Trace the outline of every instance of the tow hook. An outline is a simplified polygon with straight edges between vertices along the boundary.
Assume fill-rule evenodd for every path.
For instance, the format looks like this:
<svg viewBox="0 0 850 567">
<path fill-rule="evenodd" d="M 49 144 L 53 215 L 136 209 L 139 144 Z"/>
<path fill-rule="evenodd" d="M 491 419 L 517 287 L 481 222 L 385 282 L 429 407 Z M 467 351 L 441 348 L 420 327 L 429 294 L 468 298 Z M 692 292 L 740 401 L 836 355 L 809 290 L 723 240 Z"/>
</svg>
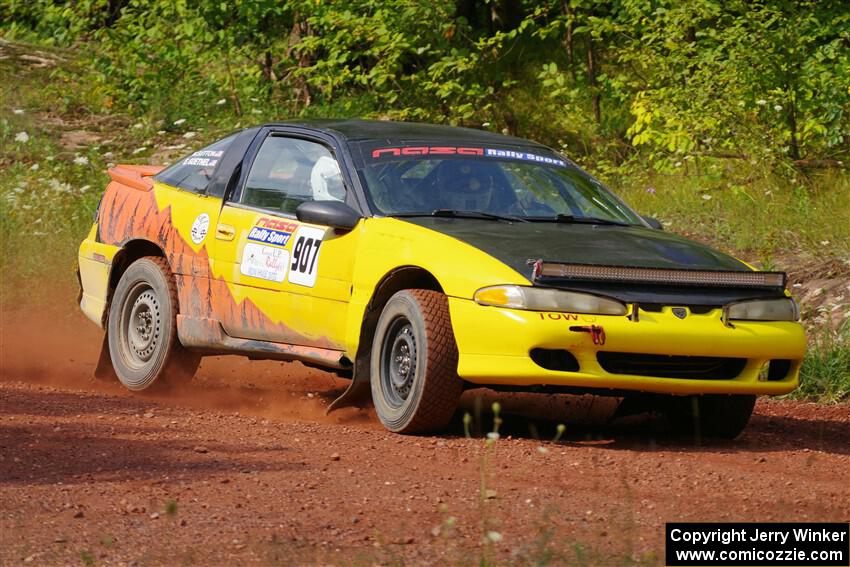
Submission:
<svg viewBox="0 0 850 567">
<path fill-rule="evenodd" d="M 604 345 L 606 341 L 606 336 L 603 326 L 593 325 L 587 326 L 573 326 L 569 327 L 569 330 L 575 332 L 585 332 L 590 333 L 594 345 Z"/>
</svg>

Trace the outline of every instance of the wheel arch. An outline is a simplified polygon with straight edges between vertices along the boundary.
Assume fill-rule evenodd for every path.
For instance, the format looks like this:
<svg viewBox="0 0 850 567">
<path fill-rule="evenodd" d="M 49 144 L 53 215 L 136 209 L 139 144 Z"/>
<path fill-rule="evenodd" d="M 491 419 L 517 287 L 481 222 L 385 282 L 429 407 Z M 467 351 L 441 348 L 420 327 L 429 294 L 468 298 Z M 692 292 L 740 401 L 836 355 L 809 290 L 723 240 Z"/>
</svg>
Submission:
<svg viewBox="0 0 850 567">
<path fill-rule="evenodd" d="M 427 270 L 414 264 L 395 268 L 386 274 L 379 282 L 367 306 L 362 320 L 357 352 L 355 356 L 355 373 L 360 372 L 361 380 L 364 374 L 368 377 L 371 355 L 372 341 L 379 317 L 385 305 L 394 294 L 405 289 L 426 289 L 444 293 L 443 288 L 435 276 Z"/>
<path fill-rule="evenodd" d="M 142 257 L 150 256 L 167 258 L 162 248 L 156 244 L 148 240 L 142 239 L 133 239 L 126 242 L 113 258 L 110 270 L 107 292 L 106 306 L 102 316 L 102 324 L 105 328 L 108 318 L 114 291 L 121 277 L 130 265 Z"/>
</svg>

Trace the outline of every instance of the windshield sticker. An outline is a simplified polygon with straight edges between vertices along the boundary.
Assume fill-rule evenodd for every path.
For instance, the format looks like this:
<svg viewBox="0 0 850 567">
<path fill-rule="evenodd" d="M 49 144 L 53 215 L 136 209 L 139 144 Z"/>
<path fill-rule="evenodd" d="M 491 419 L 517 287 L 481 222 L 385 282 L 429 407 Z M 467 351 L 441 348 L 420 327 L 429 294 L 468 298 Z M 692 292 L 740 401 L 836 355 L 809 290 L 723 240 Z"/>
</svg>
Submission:
<svg viewBox="0 0 850 567">
<path fill-rule="evenodd" d="M 556 165 L 562 167 L 566 167 L 566 162 L 561 159 L 525 152 L 511 150 L 495 149 L 489 148 L 484 150 L 487 157 L 496 157 L 514 159 L 543 163 L 550 165 Z"/>
<path fill-rule="evenodd" d="M 288 250 L 252 243 L 247 243 L 244 249 L 240 269 L 241 274 L 248 276 L 280 283 L 284 281 L 289 265 L 290 255 Z"/>
<path fill-rule="evenodd" d="M 183 165 L 203 167 L 214 167 L 218 162 L 220 157 L 223 155 L 224 151 L 220 150 L 201 150 L 194 153 L 183 161 Z"/>
<path fill-rule="evenodd" d="M 447 155 L 474 156 L 521 160 L 563 167 L 567 167 L 567 162 L 561 158 L 514 150 L 490 148 L 445 146 L 408 146 L 406 147 L 390 147 L 378 148 L 371 151 L 371 157 L 374 159 L 391 158 L 405 156 L 424 156 Z"/>
<path fill-rule="evenodd" d="M 293 233 L 297 228 L 297 224 L 276 219 L 271 219 L 263 217 L 258 220 L 255 225 L 250 231 L 247 238 L 252 241 L 281 246 L 286 246 Z"/>
<path fill-rule="evenodd" d="M 411 146 L 409 147 L 399 147 L 379 148 L 372 151 L 372 158 L 406 156 L 437 155 L 467 155 L 480 156 L 484 155 L 484 148 L 443 146 Z"/>
</svg>

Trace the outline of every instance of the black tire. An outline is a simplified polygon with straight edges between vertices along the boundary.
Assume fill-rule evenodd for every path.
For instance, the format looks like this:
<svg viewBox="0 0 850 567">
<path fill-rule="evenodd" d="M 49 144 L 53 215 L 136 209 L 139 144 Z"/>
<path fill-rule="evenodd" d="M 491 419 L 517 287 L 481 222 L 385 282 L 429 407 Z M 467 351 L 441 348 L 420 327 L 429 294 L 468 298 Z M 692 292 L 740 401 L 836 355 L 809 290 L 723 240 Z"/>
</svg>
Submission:
<svg viewBox="0 0 850 567">
<path fill-rule="evenodd" d="M 173 276 L 165 259 L 157 257 L 144 257 L 131 264 L 122 276 L 114 292 L 109 313 L 107 329 L 109 352 L 112 365 L 121 383 L 130 390 L 164 389 L 168 385 L 174 385 L 188 381 L 194 374 L 200 362 L 200 357 L 182 347 L 177 337 L 176 320 L 178 305 L 176 286 Z"/>
<path fill-rule="evenodd" d="M 443 429 L 452 418 L 464 386 L 457 374 L 458 353 L 449 315 L 447 299 L 443 294 L 435 291 L 414 289 L 401 291 L 392 296 L 381 313 L 373 340 L 371 360 L 371 387 L 373 400 L 379 419 L 388 430 L 399 433 L 420 433 Z"/>
<path fill-rule="evenodd" d="M 752 414 L 756 399 L 755 395 L 701 395 L 703 396 L 672 397 L 667 400 L 664 410 L 675 431 L 683 433 L 692 434 L 698 431 L 702 436 L 729 439 L 734 439 L 744 430 Z"/>
</svg>

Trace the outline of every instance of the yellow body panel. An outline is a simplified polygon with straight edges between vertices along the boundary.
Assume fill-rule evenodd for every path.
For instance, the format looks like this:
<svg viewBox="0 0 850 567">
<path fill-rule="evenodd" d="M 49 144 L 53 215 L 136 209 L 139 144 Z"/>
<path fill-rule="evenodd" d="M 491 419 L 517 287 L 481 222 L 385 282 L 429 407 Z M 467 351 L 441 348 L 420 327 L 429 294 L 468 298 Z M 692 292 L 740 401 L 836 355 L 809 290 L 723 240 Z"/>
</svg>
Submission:
<svg viewBox="0 0 850 567">
<path fill-rule="evenodd" d="M 213 275 L 227 282 L 237 302 L 249 299 L 275 322 L 282 322 L 301 337 L 288 336 L 283 330 L 264 328 L 224 328 L 232 336 L 280 342 L 291 342 L 318 345 L 324 344 L 341 345 L 345 342 L 345 325 L 351 294 L 352 274 L 360 230 L 341 233 L 328 228 L 299 222 L 295 219 L 255 209 L 225 205 L 219 219 L 213 256 Z M 315 282 L 311 285 L 301 285 L 290 281 L 298 231 L 305 227 L 323 234 L 321 245 L 308 259 L 311 263 L 315 260 Z M 249 245 L 272 252 L 282 251 L 284 261 L 277 269 L 284 280 L 280 281 L 245 274 L 246 250 Z M 263 244 L 249 240 L 249 235 L 254 227 L 262 227 L 261 219 L 271 219 L 291 226 L 290 236 L 284 246 Z"/>
<path fill-rule="evenodd" d="M 452 237 L 432 231 L 414 224 L 391 218 L 371 218 L 360 222 L 360 237 L 353 283 L 354 289 L 350 302 L 346 339 L 347 351 L 354 354 L 357 350 L 363 317 L 367 306 L 380 282 L 395 269 L 406 266 L 415 266 L 423 269 L 434 275 L 446 295 L 470 299 L 475 290 L 488 282 L 528 284 L 527 280 L 514 270 L 481 251 Z"/>
</svg>

